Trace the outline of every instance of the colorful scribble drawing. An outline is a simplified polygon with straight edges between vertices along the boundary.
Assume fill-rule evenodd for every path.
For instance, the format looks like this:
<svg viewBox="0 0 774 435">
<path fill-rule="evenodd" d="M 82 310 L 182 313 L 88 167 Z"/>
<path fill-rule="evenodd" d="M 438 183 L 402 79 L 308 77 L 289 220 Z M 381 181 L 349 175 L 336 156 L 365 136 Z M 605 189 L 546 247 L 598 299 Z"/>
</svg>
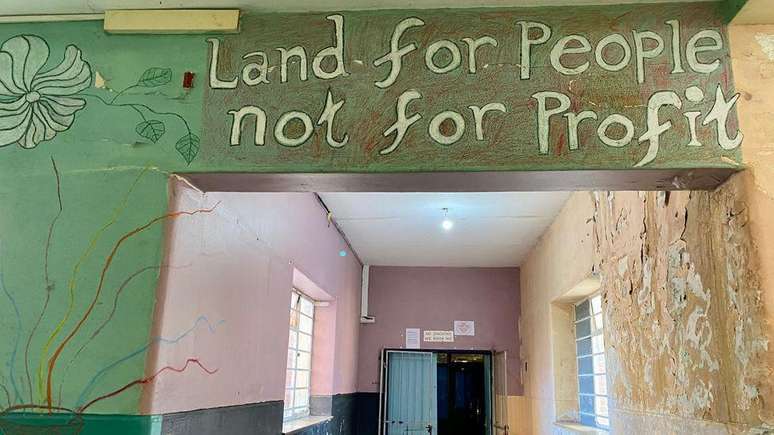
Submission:
<svg viewBox="0 0 774 435">
<path fill-rule="evenodd" d="M 173 75 L 171 68 L 153 67 L 146 69 L 135 83 L 122 89 L 109 98 L 96 94 L 82 93 L 92 86 L 93 76 L 91 66 L 81 58 L 81 50 L 74 45 L 67 46 L 61 63 L 44 72 L 42 70 L 49 60 L 50 48 L 45 39 L 35 35 L 19 35 L 6 40 L 0 47 L 0 148 L 15 144 L 26 149 L 36 148 L 41 142 L 53 140 L 57 134 L 67 131 L 73 124 L 76 113 L 86 107 L 86 101 L 80 97 L 96 98 L 107 106 L 128 108 L 137 112 L 141 120 L 135 127 L 136 134 L 155 144 L 166 134 L 168 128 L 163 119 L 176 118 L 185 127 L 185 134 L 176 141 L 175 148 L 188 165 L 197 157 L 200 147 L 200 138 L 193 133 L 187 120 L 180 113 L 156 110 L 146 104 L 123 101 L 129 91 L 139 89 L 154 89 L 171 82 Z"/>
<path fill-rule="evenodd" d="M 91 71 L 88 63 L 81 59 L 81 51 L 72 44 L 67 47 L 61 63 L 45 72 L 40 72 L 49 59 L 50 50 L 46 41 L 35 35 L 20 35 L 6 40 L 0 47 L 0 148 L 16 143 L 23 148 L 30 149 L 45 141 L 53 139 L 56 135 L 69 129 L 74 120 L 76 112 L 84 108 L 86 103 L 81 99 L 72 97 L 91 85 Z"/>
<path fill-rule="evenodd" d="M 2 345 L 11 347 L 8 360 L 1 363 L 7 368 L 0 375 L 0 435 L 62 434 L 80 434 L 86 424 L 83 414 L 96 404 L 108 400 L 138 386 L 151 383 L 158 377 L 172 375 L 196 368 L 208 376 L 217 373 L 218 369 L 210 367 L 198 357 L 189 357 L 183 362 L 163 367 L 151 374 L 115 385 L 115 380 L 108 382 L 105 375 L 133 358 L 143 355 L 153 345 L 175 345 L 194 332 L 205 328 L 213 335 L 224 320 L 212 322 L 204 315 L 199 316 L 188 329 L 176 336 L 168 338 L 156 337 L 125 355 L 118 354 L 82 386 L 76 386 L 81 392 L 71 405 L 62 402 L 61 387 L 68 380 L 67 371 L 63 369 L 60 359 L 64 350 L 75 346 L 75 336 L 81 336 L 80 347 L 68 364 L 77 364 L 82 351 L 105 329 L 110 327 L 120 301 L 121 294 L 129 291 L 131 282 L 142 274 L 168 266 L 147 265 L 129 274 L 110 290 L 105 278 L 124 246 L 141 233 L 168 220 L 212 212 L 216 207 L 166 213 L 149 219 L 129 231 L 114 237 L 96 280 L 96 288 L 75 322 L 60 322 L 51 335 L 41 325 L 44 318 L 50 317 L 50 307 L 56 304 L 68 306 L 66 317 L 77 312 L 77 308 L 68 303 L 76 289 L 71 278 L 66 292 L 55 292 L 55 280 L 50 274 L 49 254 L 58 222 L 67 209 L 62 188 L 62 177 L 55 160 L 51 157 L 51 164 L 56 191 L 55 213 L 48 227 L 41 265 L 44 286 L 39 312 L 24 314 L 17 303 L 18 296 L 29 289 L 13 289 L 6 286 L 8 270 L 4 269 L 3 242 L 0 238 L 0 298 L 6 299 L 9 310 L 1 315 L 15 318 L 12 339 Z M 70 257 L 75 263 L 75 276 L 80 263 L 91 255 L 97 240 L 108 235 L 105 230 L 111 226 L 126 207 L 129 194 L 146 171 L 142 171 L 118 205 L 106 224 L 100 227 L 82 255 Z M 41 425 L 15 419 L 14 414 L 32 412 L 56 416 Z M 34 361 L 30 348 L 36 334 L 48 336 L 43 350 L 37 355 L 40 361 Z M 101 313 L 105 317 L 97 322 L 95 306 L 105 304 L 110 308 Z M 22 324 L 24 318 L 36 319 L 28 333 Z M 33 377 L 29 366 L 36 362 L 41 373 Z M 23 357 L 24 373 L 17 369 L 17 360 Z M 59 387 L 58 398 L 54 397 L 53 390 L 56 383 Z"/>
</svg>

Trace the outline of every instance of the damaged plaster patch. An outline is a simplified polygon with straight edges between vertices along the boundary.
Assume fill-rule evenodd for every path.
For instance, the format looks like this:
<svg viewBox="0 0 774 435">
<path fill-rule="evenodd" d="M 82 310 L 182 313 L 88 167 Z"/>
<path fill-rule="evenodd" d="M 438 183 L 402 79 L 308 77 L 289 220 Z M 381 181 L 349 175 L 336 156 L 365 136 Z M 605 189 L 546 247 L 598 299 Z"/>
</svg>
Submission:
<svg viewBox="0 0 774 435">
<path fill-rule="evenodd" d="M 771 60 L 774 60 L 774 35 L 759 33 L 754 36 L 757 42 L 766 56 Z"/>
<path fill-rule="evenodd" d="M 94 87 L 100 89 L 104 89 L 105 87 L 105 81 L 104 79 L 98 71 L 95 71 L 94 83 Z"/>
</svg>

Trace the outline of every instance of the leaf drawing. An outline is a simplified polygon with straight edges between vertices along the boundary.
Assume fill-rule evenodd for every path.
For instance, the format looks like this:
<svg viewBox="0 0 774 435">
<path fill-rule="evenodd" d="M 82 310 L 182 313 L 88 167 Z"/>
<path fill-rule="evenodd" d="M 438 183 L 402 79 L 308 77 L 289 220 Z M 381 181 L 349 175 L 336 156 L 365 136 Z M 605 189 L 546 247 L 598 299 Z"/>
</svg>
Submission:
<svg viewBox="0 0 774 435">
<path fill-rule="evenodd" d="M 159 140 L 166 130 L 165 124 L 158 120 L 147 120 L 140 123 L 136 126 L 136 132 L 141 136 L 155 143 Z"/>
<path fill-rule="evenodd" d="M 190 164 L 198 154 L 200 147 L 200 140 L 198 136 L 190 133 L 180 138 L 176 144 L 176 148 L 180 155 L 185 159 L 188 164 Z"/>
<path fill-rule="evenodd" d="M 141 76 L 137 84 L 138 86 L 147 87 L 157 87 L 169 83 L 172 78 L 172 70 L 168 68 L 150 67 Z"/>
</svg>

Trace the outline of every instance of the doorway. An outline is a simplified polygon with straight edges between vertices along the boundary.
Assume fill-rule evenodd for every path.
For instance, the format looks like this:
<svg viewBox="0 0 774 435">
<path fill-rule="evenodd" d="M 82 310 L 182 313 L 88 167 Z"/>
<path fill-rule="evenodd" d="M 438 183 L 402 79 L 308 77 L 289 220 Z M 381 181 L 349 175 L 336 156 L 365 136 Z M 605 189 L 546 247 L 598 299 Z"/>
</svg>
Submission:
<svg viewBox="0 0 774 435">
<path fill-rule="evenodd" d="M 381 433 L 387 435 L 411 434 L 452 435 L 493 435 L 497 420 L 495 402 L 495 372 L 504 370 L 495 366 L 496 361 L 505 361 L 501 358 L 493 358 L 494 353 L 489 351 L 431 350 L 385 350 L 383 354 L 382 399 Z"/>
<path fill-rule="evenodd" d="M 436 354 L 438 359 L 437 370 L 438 387 L 437 391 L 438 409 L 438 433 L 446 435 L 468 434 L 473 435 L 490 435 L 489 426 L 489 417 L 491 413 L 491 355 L 482 353 L 464 353 L 440 352 Z"/>
</svg>

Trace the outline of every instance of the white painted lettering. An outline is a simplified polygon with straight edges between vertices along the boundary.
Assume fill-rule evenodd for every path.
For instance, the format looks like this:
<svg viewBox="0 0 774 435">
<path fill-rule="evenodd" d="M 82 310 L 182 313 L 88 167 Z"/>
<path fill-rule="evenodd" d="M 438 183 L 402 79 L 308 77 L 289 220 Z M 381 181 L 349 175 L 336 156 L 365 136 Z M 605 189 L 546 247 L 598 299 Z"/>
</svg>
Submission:
<svg viewBox="0 0 774 435">
<path fill-rule="evenodd" d="M 451 145 L 458 141 L 463 136 L 465 129 L 465 123 L 463 118 L 459 113 L 452 111 L 445 111 L 434 116 L 429 124 L 428 131 L 431 138 L 442 145 Z M 448 136 L 444 135 L 440 130 L 441 125 L 445 120 L 450 120 L 454 123 L 455 127 L 454 133 Z"/>
<path fill-rule="evenodd" d="M 720 60 L 716 59 L 709 63 L 704 63 L 699 60 L 697 54 L 703 52 L 723 49 L 723 42 L 720 33 L 715 30 L 704 30 L 698 32 L 689 39 L 686 49 L 686 59 L 689 66 L 694 72 L 705 74 L 709 74 L 715 71 L 720 65 Z M 700 41 L 706 39 L 712 41 L 712 45 L 698 45 Z"/>
<path fill-rule="evenodd" d="M 634 136 L 634 126 L 631 120 L 626 116 L 619 114 L 611 114 L 600 123 L 597 130 L 597 134 L 600 140 L 607 146 L 618 148 L 623 147 L 630 143 Z M 613 124 L 617 124 L 623 126 L 626 132 L 621 138 L 615 139 L 608 136 L 607 131 Z"/>
<path fill-rule="evenodd" d="M 406 108 L 411 101 L 422 98 L 422 96 L 417 90 L 407 90 L 401 94 L 398 98 L 396 109 L 397 118 L 394 124 L 384 131 L 383 135 L 386 137 L 393 133 L 396 133 L 393 143 L 388 147 L 381 150 L 380 154 L 384 155 L 389 154 L 397 148 L 405 135 L 406 132 L 410 126 L 421 119 L 422 117 L 419 113 L 413 114 L 410 118 L 406 118 Z"/>
<path fill-rule="evenodd" d="M 281 115 L 281 116 L 275 125 L 274 132 L 275 138 L 280 145 L 288 147 L 296 147 L 301 145 L 310 138 L 313 132 L 313 126 L 312 121 L 308 114 L 300 111 L 290 111 Z M 296 119 L 302 121 L 304 128 L 304 133 L 296 138 L 288 138 L 285 134 L 285 128 L 289 122 Z"/>
<path fill-rule="evenodd" d="M 561 93 L 555 92 L 548 91 L 535 93 L 532 97 L 537 100 L 538 106 L 537 118 L 539 154 L 548 154 L 549 148 L 550 126 L 550 120 L 551 116 L 562 113 L 569 109 L 571 104 L 569 97 Z M 552 109 L 547 109 L 547 102 L 549 98 L 558 101 L 558 106 Z"/>
<path fill-rule="evenodd" d="M 267 56 L 264 52 L 256 51 L 244 55 L 242 59 L 248 59 L 252 57 L 257 57 L 261 59 L 261 63 L 249 63 L 242 69 L 242 79 L 244 83 L 250 86 L 256 85 L 262 83 L 270 83 L 267 77 L 268 73 L 268 61 Z"/>
<path fill-rule="evenodd" d="M 440 40 L 431 44 L 428 48 L 425 54 L 425 63 L 428 69 L 437 74 L 443 74 L 451 71 L 459 67 L 461 60 L 461 56 L 459 48 L 452 41 L 446 40 Z M 448 50 L 451 55 L 451 59 L 447 65 L 442 67 L 437 66 L 434 61 L 434 56 L 442 49 Z"/>
<path fill-rule="evenodd" d="M 641 167 L 653 161 L 657 155 L 659 149 L 660 135 L 672 127 L 672 122 L 668 121 L 661 123 L 659 119 L 659 109 L 664 106 L 670 105 L 679 109 L 682 108 L 682 101 L 676 93 L 672 91 L 660 91 L 653 94 L 648 101 L 647 113 L 646 117 L 647 123 L 647 129 L 645 133 L 639 137 L 638 142 L 649 141 L 649 147 L 645 156 L 634 166 Z"/>
<path fill-rule="evenodd" d="M 347 144 L 349 138 L 347 134 L 345 134 L 341 141 L 337 141 L 334 137 L 334 122 L 335 116 L 344 104 L 346 100 L 342 100 L 334 103 L 331 91 L 328 90 L 325 107 L 317 123 L 319 125 L 327 124 L 326 133 L 326 141 L 331 148 L 340 148 Z"/>
<path fill-rule="evenodd" d="M 297 57 L 299 60 L 299 77 L 301 81 L 306 81 L 308 76 L 307 67 L 307 57 L 305 49 L 301 46 L 297 46 L 290 49 L 278 48 L 277 49 L 281 54 L 281 63 L 280 68 L 281 82 L 285 84 L 288 80 L 288 62 L 293 57 Z"/>
<path fill-rule="evenodd" d="M 729 137 L 727 129 L 727 122 L 729 114 L 739 97 L 739 94 L 735 94 L 730 100 L 726 100 L 720 85 L 718 85 L 716 89 L 715 103 L 701 124 L 705 126 L 714 121 L 716 122 L 717 137 L 720 147 L 725 150 L 732 150 L 741 145 L 744 136 L 741 131 L 737 131 L 734 138 Z"/>
<path fill-rule="evenodd" d="M 483 126 L 483 119 L 485 114 L 490 111 L 499 111 L 506 114 L 506 107 L 501 103 L 489 103 L 482 107 L 472 105 L 467 107 L 473 112 L 475 126 L 476 138 L 480 141 L 484 139 Z"/>
<path fill-rule="evenodd" d="M 548 26 L 542 23 L 523 21 L 517 22 L 521 27 L 520 75 L 521 79 L 530 79 L 531 51 L 532 46 L 543 44 L 550 39 L 552 32 Z M 540 36 L 534 39 L 530 39 L 530 31 L 533 29 L 537 29 L 541 31 Z"/>
<path fill-rule="evenodd" d="M 333 21 L 335 26 L 334 41 L 334 45 L 320 51 L 313 60 L 312 65 L 312 70 L 316 77 L 326 80 L 333 79 L 340 76 L 347 76 L 348 74 L 345 69 L 343 57 L 344 43 L 344 19 L 342 15 L 335 14 L 325 17 L 329 20 Z M 328 72 L 324 71 L 321 64 L 326 57 L 331 57 L 335 60 L 336 66 L 332 71 Z"/>
<path fill-rule="evenodd" d="M 400 48 L 400 38 L 407 29 L 411 27 L 416 27 L 424 25 L 424 21 L 414 17 L 402 20 L 396 27 L 391 37 L 390 52 L 381 57 L 373 62 L 374 66 L 379 66 L 389 61 L 391 66 L 389 75 L 383 80 L 375 82 L 376 86 L 380 88 L 386 88 L 393 84 L 399 75 L 402 65 L 402 57 L 417 49 L 416 44 L 412 43 Z"/>
<path fill-rule="evenodd" d="M 566 54 L 581 54 L 590 52 L 592 48 L 587 38 L 580 35 L 571 35 L 562 38 L 555 44 L 550 54 L 550 60 L 553 67 L 556 71 L 564 75 L 576 75 L 585 72 L 589 67 L 590 63 L 587 61 L 575 67 L 567 67 L 561 62 L 561 57 Z M 577 42 L 581 46 L 572 47 L 568 47 L 568 44 L 573 41 Z"/>
<path fill-rule="evenodd" d="M 640 84 L 644 83 L 645 79 L 645 59 L 651 59 L 656 57 L 662 53 L 664 49 L 664 42 L 662 37 L 656 33 L 651 31 L 633 31 L 635 46 L 635 53 L 637 72 L 637 79 Z M 656 45 L 650 49 L 645 49 L 645 41 L 647 40 L 655 41 Z"/>
<path fill-rule="evenodd" d="M 227 112 L 232 115 L 232 125 L 230 139 L 230 146 L 237 146 L 241 144 L 241 135 L 243 119 L 249 115 L 255 116 L 255 131 L 254 144 L 257 146 L 264 145 L 266 125 L 266 115 L 264 111 L 258 107 L 254 106 L 245 106 L 238 110 L 231 110 Z"/>
<path fill-rule="evenodd" d="M 468 46 L 468 71 L 473 74 L 477 72 L 476 51 L 480 46 L 485 45 L 490 45 L 496 48 L 498 44 L 497 40 L 492 37 L 488 36 L 484 36 L 475 40 L 467 37 L 462 39 Z"/>
<path fill-rule="evenodd" d="M 217 75 L 218 68 L 219 50 L 220 41 L 216 38 L 208 38 L 207 40 L 211 45 L 210 65 L 209 72 L 209 84 L 211 89 L 235 89 L 237 86 L 237 80 L 236 76 L 233 80 L 227 81 L 220 80 Z"/>
</svg>

